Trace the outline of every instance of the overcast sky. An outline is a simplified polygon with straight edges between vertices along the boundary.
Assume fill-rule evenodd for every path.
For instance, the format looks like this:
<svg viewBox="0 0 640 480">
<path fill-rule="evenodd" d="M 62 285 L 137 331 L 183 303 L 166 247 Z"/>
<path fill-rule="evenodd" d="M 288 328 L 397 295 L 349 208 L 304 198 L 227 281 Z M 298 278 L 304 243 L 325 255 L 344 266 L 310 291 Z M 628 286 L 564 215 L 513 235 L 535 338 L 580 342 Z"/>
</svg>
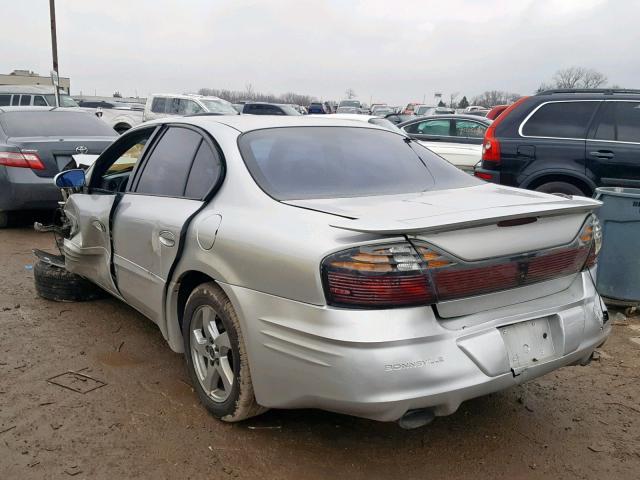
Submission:
<svg viewBox="0 0 640 480">
<path fill-rule="evenodd" d="M 248 82 L 257 91 L 276 94 L 291 91 L 310 94 L 326 100 L 343 98 L 346 88 L 353 88 L 361 99 L 400 104 L 415 100 L 432 100 L 434 92 L 459 92 L 470 97 L 493 88 L 524 94 L 532 92 L 558 69 L 574 65 L 594 68 L 606 74 L 612 84 L 640 88 L 640 0 L 453 0 L 445 1 L 417 0 L 267 0 L 57 0 L 58 39 L 60 75 L 71 77 L 72 93 L 111 95 L 116 89 L 124 95 L 146 95 L 153 92 L 185 92 L 207 87 L 243 90 Z M 47 75 L 51 68 L 48 0 L 2 0 L 2 27 L 0 31 L 0 74 L 21 68 Z"/>
</svg>

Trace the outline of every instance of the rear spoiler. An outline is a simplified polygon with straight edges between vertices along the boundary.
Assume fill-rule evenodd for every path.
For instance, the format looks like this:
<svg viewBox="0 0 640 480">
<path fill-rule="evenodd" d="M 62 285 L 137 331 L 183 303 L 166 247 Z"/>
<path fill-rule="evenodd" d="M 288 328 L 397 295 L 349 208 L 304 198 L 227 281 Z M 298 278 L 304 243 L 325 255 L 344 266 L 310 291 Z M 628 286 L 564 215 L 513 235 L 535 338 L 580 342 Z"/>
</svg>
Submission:
<svg viewBox="0 0 640 480">
<path fill-rule="evenodd" d="M 338 223 L 332 223 L 331 226 L 340 229 L 364 233 L 371 233 L 383 235 L 430 233 L 463 229 L 494 224 L 501 221 L 530 217 L 543 217 L 569 214 L 588 213 L 593 211 L 601 206 L 602 202 L 588 198 L 575 197 L 570 200 L 562 200 L 534 205 L 516 205 L 458 212 L 401 220 L 384 221 L 384 219 L 373 219 L 362 218 L 349 221 L 345 220 Z"/>
</svg>

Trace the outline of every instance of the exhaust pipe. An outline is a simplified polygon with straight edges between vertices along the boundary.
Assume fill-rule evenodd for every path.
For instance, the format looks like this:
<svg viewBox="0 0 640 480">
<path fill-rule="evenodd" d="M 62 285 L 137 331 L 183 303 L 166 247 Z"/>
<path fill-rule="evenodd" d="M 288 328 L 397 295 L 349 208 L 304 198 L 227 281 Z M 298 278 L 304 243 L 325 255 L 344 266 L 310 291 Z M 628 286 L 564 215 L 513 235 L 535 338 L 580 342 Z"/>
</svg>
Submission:
<svg viewBox="0 0 640 480">
<path fill-rule="evenodd" d="M 405 413 L 398 423 L 401 428 L 409 430 L 425 426 L 431 423 L 435 419 L 435 415 L 431 409 L 417 409 L 415 410 L 411 410 Z"/>
</svg>

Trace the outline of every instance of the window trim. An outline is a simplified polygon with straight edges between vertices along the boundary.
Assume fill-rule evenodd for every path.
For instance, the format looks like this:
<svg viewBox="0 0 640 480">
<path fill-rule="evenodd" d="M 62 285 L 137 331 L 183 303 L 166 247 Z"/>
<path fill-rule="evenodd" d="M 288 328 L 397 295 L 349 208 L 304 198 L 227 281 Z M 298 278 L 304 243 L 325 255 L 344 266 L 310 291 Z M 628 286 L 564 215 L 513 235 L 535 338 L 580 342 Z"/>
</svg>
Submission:
<svg viewBox="0 0 640 480">
<path fill-rule="evenodd" d="M 587 140 L 594 118 L 598 114 L 599 104 L 595 109 L 586 127 L 584 138 L 566 137 L 554 137 L 546 136 L 524 135 L 523 133 L 523 129 L 525 125 L 536 112 L 545 105 L 555 103 L 568 103 L 591 102 L 596 102 L 600 104 L 606 100 L 600 99 L 575 99 L 573 100 L 553 100 L 544 102 L 535 107 L 525 118 L 521 123 L 518 129 L 518 133 L 520 137 L 525 138 L 555 139 L 558 140 L 576 140 L 583 141 Z"/>
<path fill-rule="evenodd" d="M 610 140 L 598 139 L 594 137 L 596 133 L 596 128 L 599 124 L 601 118 L 602 112 L 598 110 L 596 119 L 598 125 L 592 125 L 592 128 L 589 129 L 588 135 L 586 139 L 587 141 L 603 143 L 621 144 L 632 145 L 640 145 L 640 142 L 635 142 L 614 140 Z M 605 106 L 607 102 L 608 103 L 616 102 L 633 103 L 637 103 L 640 107 L 640 99 L 633 100 L 631 99 L 612 99 L 610 100 L 603 100 L 603 104 L 601 108 Z"/>
<path fill-rule="evenodd" d="M 150 143 L 143 153 L 139 162 L 132 172 L 132 180 L 124 193 L 130 195 L 139 195 L 153 197 L 161 197 L 196 201 L 207 202 L 217 193 L 226 177 L 227 166 L 225 157 L 222 149 L 209 132 L 193 125 L 184 123 L 166 123 L 160 125 L 160 127 L 155 133 Z M 215 183 L 203 198 L 193 198 L 184 196 L 184 190 L 181 196 L 154 194 L 136 191 L 141 177 L 147 165 L 149 157 L 150 157 L 160 141 L 166 133 L 171 127 L 185 128 L 194 131 L 200 135 L 201 139 L 195 151 L 191 162 L 190 169 L 192 168 L 194 160 L 203 141 L 207 143 L 211 149 L 219 155 L 220 163 L 220 175 Z"/>
</svg>

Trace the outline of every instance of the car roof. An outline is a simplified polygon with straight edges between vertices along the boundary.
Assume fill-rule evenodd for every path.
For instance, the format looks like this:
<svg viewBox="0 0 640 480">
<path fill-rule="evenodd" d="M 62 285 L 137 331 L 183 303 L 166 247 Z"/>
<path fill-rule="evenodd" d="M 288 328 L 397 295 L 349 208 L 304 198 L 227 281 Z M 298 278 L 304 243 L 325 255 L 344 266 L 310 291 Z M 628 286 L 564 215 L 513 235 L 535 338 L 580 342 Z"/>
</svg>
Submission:
<svg viewBox="0 0 640 480">
<path fill-rule="evenodd" d="M 0 113 L 15 112 L 44 112 L 48 111 L 65 112 L 69 112 L 87 114 L 94 115 L 80 108 L 74 107 L 69 107 L 31 106 L 2 106 L 0 109 Z"/>
<path fill-rule="evenodd" d="M 336 118 L 336 115 L 302 115 L 298 116 L 260 115 L 206 115 L 200 115 L 177 117 L 167 117 L 143 123 L 141 126 L 154 124 L 177 123 L 182 123 L 196 125 L 206 129 L 208 125 L 217 124 L 223 124 L 242 133 L 255 130 L 284 127 L 325 127 L 329 126 L 369 128 L 390 131 L 386 128 L 363 121 L 355 122 L 351 119 L 342 118 Z M 374 117 L 362 116 L 368 118 Z"/>
<path fill-rule="evenodd" d="M 53 94 L 54 92 L 53 86 L 39 85 L 0 85 L 0 94 Z M 61 93 L 62 96 L 66 94 Z"/>
<path fill-rule="evenodd" d="M 411 119 L 400 123 L 396 126 L 400 127 L 411 124 L 421 121 L 435 119 L 451 119 L 468 120 L 479 121 L 480 123 L 484 123 L 488 125 L 493 121 L 485 117 L 475 115 L 455 114 L 438 114 L 440 115 L 422 116 L 414 116 L 416 117 Z"/>
</svg>

